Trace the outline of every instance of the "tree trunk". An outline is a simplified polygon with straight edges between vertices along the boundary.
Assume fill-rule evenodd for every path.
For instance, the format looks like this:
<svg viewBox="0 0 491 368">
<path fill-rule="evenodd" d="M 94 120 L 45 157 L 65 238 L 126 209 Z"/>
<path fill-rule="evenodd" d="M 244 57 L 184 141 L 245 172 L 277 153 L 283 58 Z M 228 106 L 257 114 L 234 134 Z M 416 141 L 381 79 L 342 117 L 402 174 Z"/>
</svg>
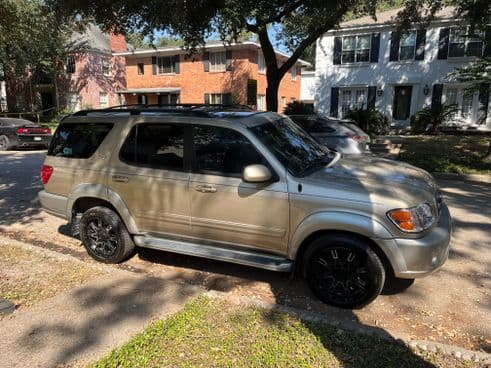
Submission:
<svg viewBox="0 0 491 368">
<path fill-rule="evenodd" d="M 491 163 L 491 139 L 489 140 L 488 141 L 488 148 L 487 153 L 483 156 L 482 161 L 485 163 Z"/>
<path fill-rule="evenodd" d="M 268 84 L 266 90 L 266 106 L 268 111 L 278 112 L 278 97 L 279 81 L 270 81 L 268 77 Z"/>
</svg>

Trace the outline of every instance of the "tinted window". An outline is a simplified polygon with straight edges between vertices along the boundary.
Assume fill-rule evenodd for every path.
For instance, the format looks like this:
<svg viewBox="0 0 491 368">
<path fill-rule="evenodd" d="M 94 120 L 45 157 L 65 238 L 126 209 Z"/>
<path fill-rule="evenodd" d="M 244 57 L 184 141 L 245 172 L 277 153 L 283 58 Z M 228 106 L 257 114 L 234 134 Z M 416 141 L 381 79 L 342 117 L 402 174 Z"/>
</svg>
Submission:
<svg viewBox="0 0 491 368">
<path fill-rule="evenodd" d="M 303 117 L 299 118 L 293 117 L 294 122 L 301 126 L 305 130 L 310 133 L 333 133 L 336 131 L 333 126 L 334 124 L 330 121 L 312 116 L 313 117 Z"/>
<path fill-rule="evenodd" d="M 301 129 L 288 118 L 283 118 L 275 121 L 266 123 L 249 128 L 257 137 L 276 157 L 294 176 L 301 176 L 305 175 L 309 172 L 324 166 L 334 158 L 334 154 L 325 147 L 316 142 L 311 136 Z"/>
<path fill-rule="evenodd" d="M 224 128 L 207 126 L 195 126 L 193 131 L 194 141 L 195 169 L 200 172 L 206 172 L 220 175 L 241 177 L 245 166 L 253 164 L 266 164 L 265 160 L 257 151 L 250 141 L 241 134 L 233 130 Z"/>
<path fill-rule="evenodd" d="M 89 123 L 71 124 L 68 123 L 60 125 L 53 136 L 48 155 L 72 158 L 80 158 L 85 159 L 91 157 L 94 152 L 95 152 L 111 129 L 114 124 L 108 123 L 99 123 L 87 124 Z"/>
<path fill-rule="evenodd" d="M 172 124 L 140 124 L 133 127 L 121 150 L 120 156 L 122 160 L 128 163 L 158 168 L 184 170 L 184 126 Z"/>
</svg>

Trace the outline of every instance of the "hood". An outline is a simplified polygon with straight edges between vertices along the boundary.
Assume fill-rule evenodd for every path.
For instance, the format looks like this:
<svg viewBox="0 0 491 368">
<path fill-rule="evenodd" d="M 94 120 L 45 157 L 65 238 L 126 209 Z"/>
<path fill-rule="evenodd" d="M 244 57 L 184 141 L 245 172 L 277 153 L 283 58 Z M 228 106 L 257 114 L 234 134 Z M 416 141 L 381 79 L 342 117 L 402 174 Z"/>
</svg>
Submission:
<svg viewBox="0 0 491 368">
<path fill-rule="evenodd" d="M 365 155 L 357 155 L 342 158 L 300 180 L 308 186 L 312 185 L 317 187 L 321 186 L 350 192 L 367 193 L 373 200 L 375 196 L 382 202 L 389 197 L 409 203 L 418 204 L 422 201 L 434 202 L 437 186 L 434 179 L 428 172 L 408 164 L 392 160 L 377 158 Z M 320 194 L 319 190 L 315 190 L 316 195 Z"/>
</svg>

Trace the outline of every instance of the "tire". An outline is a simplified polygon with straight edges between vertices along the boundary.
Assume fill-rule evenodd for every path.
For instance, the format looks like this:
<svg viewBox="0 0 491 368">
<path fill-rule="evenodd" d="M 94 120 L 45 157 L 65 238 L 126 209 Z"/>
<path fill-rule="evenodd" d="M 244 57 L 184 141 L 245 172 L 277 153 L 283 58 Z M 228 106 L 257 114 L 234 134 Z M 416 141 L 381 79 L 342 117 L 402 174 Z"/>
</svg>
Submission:
<svg viewBox="0 0 491 368">
<path fill-rule="evenodd" d="M 0 135 L 0 151 L 5 151 L 9 150 L 12 147 L 9 138 L 5 135 Z"/>
<path fill-rule="evenodd" d="M 346 234 L 328 234 L 315 239 L 306 250 L 303 260 L 303 273 L 313 293 L 324 303 L 341 308 L 352 309 L 362 308 L 374 300 L 381 292 L 385 282 L 385 269 L 380 259 L 367 242 L 360 238 Z"/>
<path fill-rule="evenodd" d="M 99 206 L 91 208 L 84 212 L 80 220 L 80 237 L 89 255 L 97 261 L 105 263 L 118 263 L 123 261 L 130 257 L 134 250 L 135 246 L 125 226 L 118 215 L 109 208 Z"/>
</svg>

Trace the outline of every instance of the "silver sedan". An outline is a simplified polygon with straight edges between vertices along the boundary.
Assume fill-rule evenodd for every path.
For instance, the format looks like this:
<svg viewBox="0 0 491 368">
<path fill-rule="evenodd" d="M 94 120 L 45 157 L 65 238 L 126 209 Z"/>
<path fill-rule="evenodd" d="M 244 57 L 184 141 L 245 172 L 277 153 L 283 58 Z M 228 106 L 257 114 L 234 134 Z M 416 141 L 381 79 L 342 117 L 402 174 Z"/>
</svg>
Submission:
<svg viewBox="0 0 491 368">
<path fill-rule="evenodd" d="M 291 115 L 290 118 L 316 139 L 316 140 L 329 148 L 344 154 L 360 154 L 369 152 L 370 137 L 360 128 L 351 121 L 324 117 L 317 115 Z"/>
</svg>

